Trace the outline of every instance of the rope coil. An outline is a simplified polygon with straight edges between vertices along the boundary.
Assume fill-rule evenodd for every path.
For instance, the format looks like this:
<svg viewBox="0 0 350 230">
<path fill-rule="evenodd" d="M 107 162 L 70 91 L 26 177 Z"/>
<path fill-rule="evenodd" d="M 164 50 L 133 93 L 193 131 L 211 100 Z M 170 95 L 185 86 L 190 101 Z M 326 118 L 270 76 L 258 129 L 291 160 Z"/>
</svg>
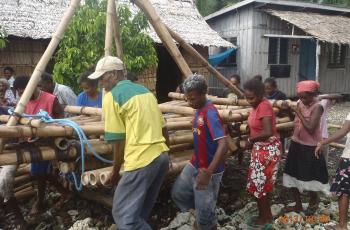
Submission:
<svg viewBox="0 0 350 230">
<path fill-rule="evenodd" d="M 93 153 L 94 157 L 103 162 L 109 164 L 113 164 L 113 161 L 107 159 L 99 155 L 91 145 L 88 141 L 88 139 L 85 134 L 81 127 L 75 122 L 71 120 L 67 119 L 53 119 L 45 110 L 40 110 L 37 114 L 33 115 L 23 114 L 19 116 L 34 119 L 39 119 L 46 123 L 53 123 L 64 126 L 68 126 L 72 128 L 76 133 L 79 138 L 79 142 L 75 142 L 74 147 L 80 152 L 81 164 L 81 174 L 85 173 L 85 147 Z M 77 176 L 75 172 L 71 172 L 74 182 L 77 191 L 82 191 L 83 186 L 80 180 Z M 8 110 L 10 115 L 14 114 L 17 115 L 12 108 Z M 60 157 L 64 157 L 62 154 L 57 152 Z M 73 143 L 71 143 L 71 147 L 73 147 Z M 68 156 L 64 153 L 66 158 Z"/>
</svg>

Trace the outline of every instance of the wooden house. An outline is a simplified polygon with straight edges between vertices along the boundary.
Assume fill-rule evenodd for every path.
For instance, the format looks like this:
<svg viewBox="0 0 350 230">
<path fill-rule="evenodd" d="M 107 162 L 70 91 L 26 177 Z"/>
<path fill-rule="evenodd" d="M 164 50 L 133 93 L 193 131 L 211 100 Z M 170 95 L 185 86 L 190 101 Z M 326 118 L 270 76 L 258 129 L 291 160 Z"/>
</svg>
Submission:
<svg viewBox="0 0 350 230">
<path fill-rule="evenodd" d="M 320 81 L 322 93 L 339 93 L 348 94 L 350 90 L 350 54 L 349 50 L 350 38 L 350 9 L 302 2 L 275 0 L 246 0 L 234 5 L 213 13 L 205 18 L 209 25 L 224 38 L 238 46 L 236 56 L 225 61 L 218 67 L 227 76 L 235 72 L 242 76 L 243 82 L 259 73 L 263 78 L 272 77 L 276 78 L 280 89 L 290 96 L 295 96 L 295 86 L 298 81 L 309 79 Z M 223 49 L 211 49 L 209 53 L 214 54 L 223 51 Z M 212 87 L 219 87 L 216 82 L 212 82 Z"/>
<path fill-rule="evenodd" d="M 156 11 L 163 22 L 172 30 L 181 36 L 185 41 L 193 46 L 201 55 L 207 59 L 209 54 L 209 47 L 225 48 L 223 49 L 234 47 L 233 44 L 221 38 L 215 30 L 211 29 L 199 12 L 195 4 L 194 0 L 150 0 Z M 155 43 L 158 55 L 158 68 L 146 71 L 145 73 L 138 77 L 138 82 L 146 86 L 150 89 L 156 92 L 158 100 L 161 102 L 168 100 L 167 94 L 171 91 L 175 91 L 177 87 L 182 81 L 182 75 L 179 69 L 164 46 L 150 24 L 150 28 L 147 32 L 154 41 Z M 194 73 L 199 73 L 203 75 L 209 80 L 209 73 L 205 67 L 184 50 L 180 46 L 180 51 Z M 137 11 L 137 7 L 133 5 L 127 0 L 119 0 L 119 5 L 126 4 L 132 12 Z"/>
<path fill-rule="evenodd" d="M 30 76 L 40 58 L 44 52 L 57 25 L 69 3 L 67 0 L 33 0 L 29 1 L 23 0 L 0 0 L 0 27 L 6 31 L 8 43 L 5 48 L 0 49 L 0 76 L 2 76 L 4 67 L 9 66 L 15 69 L 15 75 L 28 75 Z M 52 68 L 52 61 L 48 68 Z"/>
<path fill-rule="evenodd" d="M 4 28 L 8 34 L 9 42 L 5 49 L 0 50 L 0 70 L 6 66 L 12 66 L 15 70 L 17 75 L 23 74 L 30 75 L 38 61 L 48 44 L 50 38 L 70 1 L 68 0 L 33 0 L 29 1 L 23 0 L 0 0 L 2 6 L 0 9 L 0 26 Z M 233 45 L 220 37 L 217 32 L 210 28 L 198 11 L 193 0 L 150 0 L 163 22 L 170 28 L 181 36 L 185 41 L 194 46 L 199 53 L 208 59 L 208 51 L 209 47 L 233 47 Z M 150 29 L 145 32 L 154 40 L 158 55 L 159 62 L 157 68 L 148 70 L 138 77 L 138 82 L 148 87 L 151 91 L 156 92 L 158 98 L 161 102 L 167 100 L 167 93 L 175 90 L 182 80 L 180 71 L 150 24 Z M 189 64 L 192 71 L 202 74 L 208 78 L 209 74 L 205 67 L 200 64 L 187 53 L 180 48 L 180 50 Z M 128 0 L 118 0 L 118 5 L 126 5 L 134 12 L 140 10 Z M 51 67 L 55 63 L 51 62 Z"/>
</svg>

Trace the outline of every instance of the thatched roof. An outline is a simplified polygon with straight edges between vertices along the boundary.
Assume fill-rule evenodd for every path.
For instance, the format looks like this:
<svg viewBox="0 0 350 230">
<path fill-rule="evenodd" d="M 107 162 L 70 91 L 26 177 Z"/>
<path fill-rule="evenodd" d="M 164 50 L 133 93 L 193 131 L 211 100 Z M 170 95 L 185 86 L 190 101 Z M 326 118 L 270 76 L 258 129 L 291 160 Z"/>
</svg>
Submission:
<svg viewBox="0 0 350 230">
<path fill-rule="evenodd" d="M 70 1 L 68 0 L 0 0 L 0 25 L 6 30 L 7 34 L 19 37 L 26 37 L 36 39 L 46 39 L 51 38 L 52 34 L 54 31 L 65 10 L 68 6 Z"/>
<path fill-rule="evenodd" d="M 234 47 L 234 45 L 221 38 L 217 32 L 210 28 L 204 19 L 200 14 L 193 0 L 150 0 L 155 9 L 163 22 L 171 29 L 175 32 L 179 34 L 185 41 L 193 45 L 207 46 L 228 47 Z M 161 41 L 150 24 L 151 30 L 147 32 L 153 40 L 157 43 L 161 43 Z M 130 4 L 130 1 L 126 0 L 118 0 L 119 5 L 125 4 L 129 6 L 134 12 L 138 10 L 135 6 Z"/>
<path fill-rule="evenodd" d="M 27 37 L 35 39 L 44 39 L 51 38 L 51 36 L 69 4 L 70 0 L 0 0 L 0 26 L 4 27 L 8 34 L 20 37 Z M 159 15 L 165 24 L 180 35 L 184 40 L 193 45 L 208 46 L 212 46 L 233 47 L 233 45 L 220 37 L 217 32 L 211 29 L 200 14 L 192 0 L 150 0 Z M 156 43 L 162 43 L 152 28 L 147 32 Z M 138 10 L 135 6 L 131 5 L 130 0 L 118 0 L 119 4 L 127 4 L 134 12 Z"/>
<path fill-rule="evenodd" d="M 265 10 L 270 14 L 288 22 L 298 27 L 305 32 L 318 39 L 325 42 L 345 44 L 350 44 L 350 17 L 325 15 L 316 13 L 298 12 L 289 11 L 269 10 Z"/>
</svg>

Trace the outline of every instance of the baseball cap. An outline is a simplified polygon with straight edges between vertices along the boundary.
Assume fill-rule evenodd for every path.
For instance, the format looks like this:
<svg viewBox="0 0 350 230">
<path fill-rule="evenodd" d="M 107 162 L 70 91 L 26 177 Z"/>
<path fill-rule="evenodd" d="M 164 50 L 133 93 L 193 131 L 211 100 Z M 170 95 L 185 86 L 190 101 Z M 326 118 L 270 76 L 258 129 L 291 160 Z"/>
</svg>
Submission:
<svg viewBox="0 0 350 230">
<path fill-rule="evenodd" d="M 118 58 L 113 56 L 106 56 L 98 61 L 97 66 L 96 64 L 95 72 L 88 76 L 89 79 L 97 79 L 107 72 L 117 70 L 124 70 L 124 65 L 122 61 Z"/>
</svg>

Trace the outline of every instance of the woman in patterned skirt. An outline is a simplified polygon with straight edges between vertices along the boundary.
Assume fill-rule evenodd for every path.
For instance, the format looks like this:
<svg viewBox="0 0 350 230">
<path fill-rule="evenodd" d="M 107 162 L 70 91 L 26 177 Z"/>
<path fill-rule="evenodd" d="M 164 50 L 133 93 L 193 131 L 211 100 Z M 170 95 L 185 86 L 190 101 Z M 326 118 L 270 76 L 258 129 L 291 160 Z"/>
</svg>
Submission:
<svg viewBox="0 0 350 230">
<path fill-rule="evenodd" d="M 272 106 L 264 96 L 264 84 L 260 81 L 256 79 L 252 79 L 244 84 L 244 92 L 247 100 L 253 108 L 248 117 L 248 123 L 250 130 L 250 136 L 248 139 L 249 147 L 252 147 L 250 165 L 248 172 L 247 191 L 255 197 L 258 206 L 259 216 L 254 220 L 252 219 L 248 224 L 252 226 L 266 229 L 271 225 L 272 215 L 270 206 L 271 194 L 275 181 L 278 168 L 278 163 L 281 152 L 281 143 L 276 128 L 276 118 Z"/>
<path fill-rule="evenodd" d="M 319 157 L 323 146 L 335 141 L 342 139 L 346 134 L 347 136 L 346 145 L 340 160 L 337 171 L 336 175 L 333 180 L 330 190 L 332 194 L 338 196 L 339 214 L 339 224 L 334 227 L 329 226 L 329 229 L 335 229 L 340 230 L 347 229 L 347 220 L 349 203 L 350 187 L 350 126 L 350 114 L 348 114 L 345 122 L 341 129 L 337 131 L 330 137 L 321 141 L 318 143 L 315 151 L 316 157 Z"/>
</svg>

